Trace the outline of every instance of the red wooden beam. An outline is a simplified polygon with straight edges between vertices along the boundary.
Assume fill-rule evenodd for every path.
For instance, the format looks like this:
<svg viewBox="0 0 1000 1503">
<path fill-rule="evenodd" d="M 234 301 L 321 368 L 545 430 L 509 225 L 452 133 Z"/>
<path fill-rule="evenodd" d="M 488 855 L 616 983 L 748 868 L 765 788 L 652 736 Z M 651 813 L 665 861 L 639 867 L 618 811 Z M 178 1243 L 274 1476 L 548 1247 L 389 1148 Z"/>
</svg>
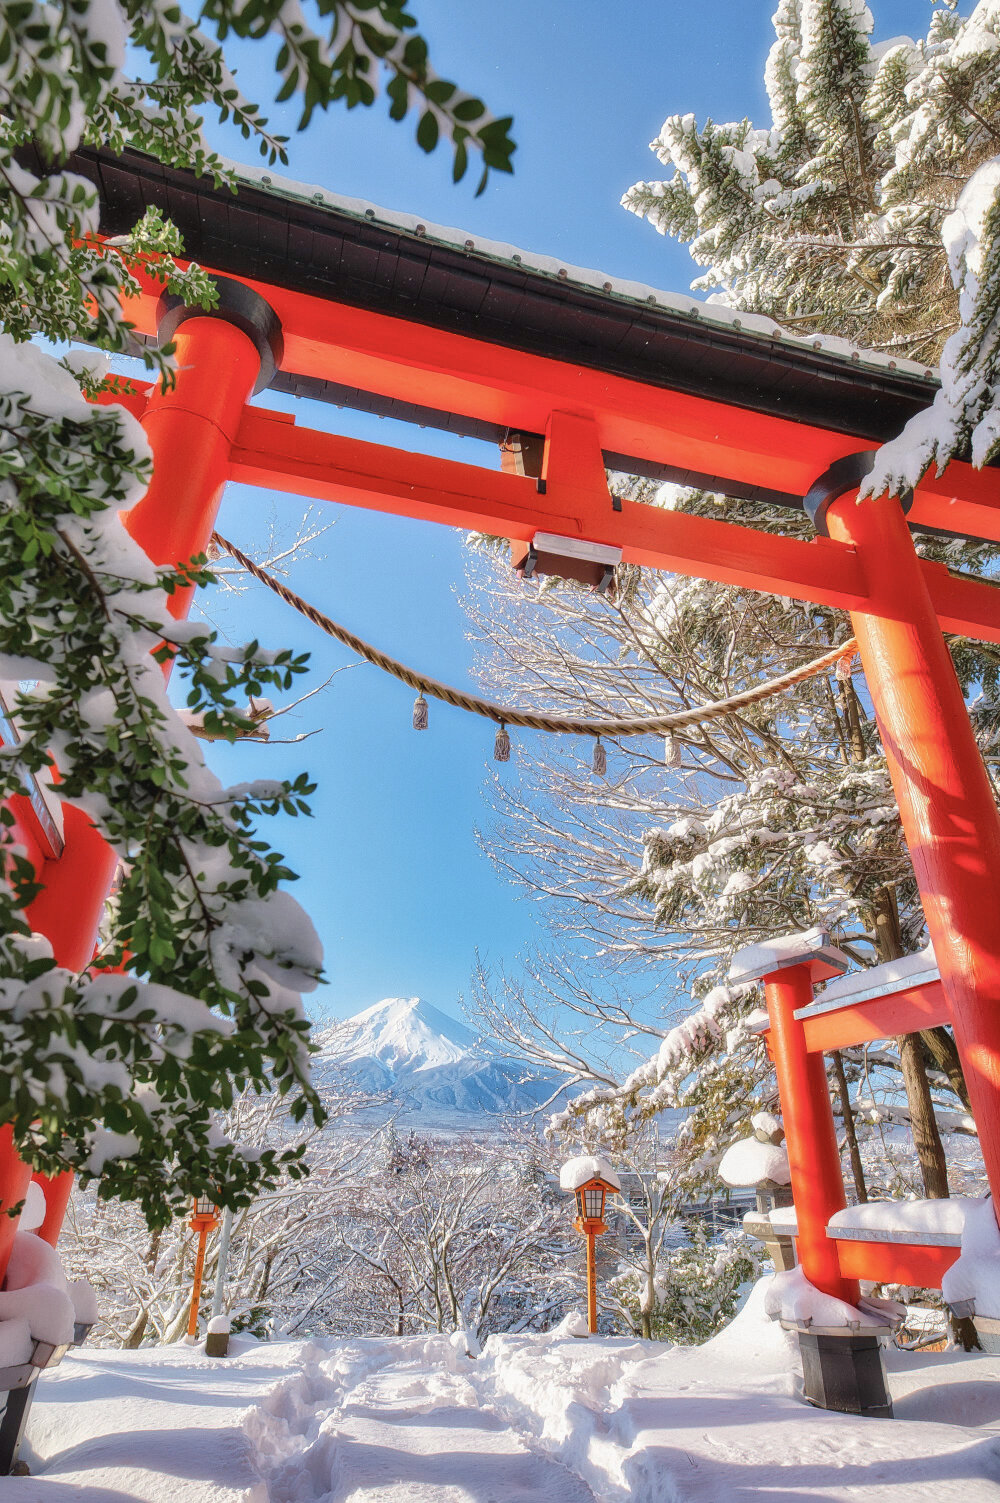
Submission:
<svg viewBox="0 0 1000 1503">
<path fill-rule="evenodd" d="M 950 1012 L 940 980 L 936 980 L 880 997 L 813 1014 L 802 1019 L 808 1053 L 819 1053 L 853 1046 L 933 1027 L 951 1021 Z"/>
<path fill-rule="evenodd" d="M 836 1239 L 838 1259 L 842 1275 L 847 1278 L 940 1289 L 944 1273 L 956 1262 L 960 1252 L 959 1246 L 940 1246 L 887 1242 Z"/>
<path fill-rule="evenodd" d="M 854 551 L 820 539 L 810 542 L 626 501 L 615 512 L 601 474 L 605 505 L 599 511 L 591 493 L 551 484 L 540 494 L 533 479 L 297 427 L 247 407 L 233 448 L 231 479 L 308 496 L 528 540 L 541 530 L 621 547 L 625 560 L 846 608 L 864 603 L 865 593 Z"/>
<path fill-rule="evenodd" d="M 626 561 L 847 609 L 863 608 L 868 593 L 855 550 L 827 538 L 805 541 L 717 520 L 625 501 L 614 511 L 595 450 L 586 453 L 587 422 L 560 414 L 553 415 L 545 491 L 540 494 L 535 480 L 296 426 L 290 417 L 247 406 L 233 446 L 231 476 L 234 480 L 302 495 L 529 540 L 538 529 L 620 547 Z M 922 564 L 943 628 L 981 640 L 1000 641 L 1000 589 L 950 577 L 942 564 Z M 562 474 L 556 463 L 561 451 L 568 457 L 570 473 Z"/>
<path fill-rule="evenodd" d="M 602 450 L 802 496 L 833 461 L 865 446 L 858 437 L 693 395 L 578 366 L 368 310 L 241 278 L 271 304 L 281 321 L 284 341 L 283 370 L 527 432 L 545 432 L 554 409 L 593 418 Z M 952 462 L 941 479 L 929 475 L 918 489 L 911 518 L 914 523 L 1000 540 L 1000 472 Z M 140 297 L 129 302 L 125 310 L 141 332 L 153 335 L 160 287 L 150 282 Z"/>
</svg>

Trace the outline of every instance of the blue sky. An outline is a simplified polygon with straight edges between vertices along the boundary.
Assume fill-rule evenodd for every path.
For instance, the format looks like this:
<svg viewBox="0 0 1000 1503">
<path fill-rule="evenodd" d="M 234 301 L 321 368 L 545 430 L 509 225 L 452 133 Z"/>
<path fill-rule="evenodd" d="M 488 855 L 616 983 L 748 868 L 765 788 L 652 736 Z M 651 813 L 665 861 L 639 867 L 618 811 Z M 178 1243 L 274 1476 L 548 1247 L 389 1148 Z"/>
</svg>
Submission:
<svg viewBox="0 0 1000 1503">
<path fill-rule="evenodd" d="M 441 223 L 671 290 L 686 289 L 694 270 L 686 252 L 619 207 L 620 196 L 635 180 L 658 175 L 648 144 L 669 112 L 767 122 L 762 66 L 773 36 L 770 5 L 747 0 L 636 0 L 615 8 L 600 0 L 412 0 L 438 72 L 484 97 L 496 113 L 513 113 L 518 147 L 513 178 L 494 175 L 484 196 L 473 198 L 477 172 L 455 188 L 444 148 L 428 158 L 412 142 L 415 121 L 392 126 L 383 110 L 332 111 L 291 142 L 288 176 Z M 475 844 L 474 831 L 488 819 L 481 791 L 492 765 L 492 726 L 432 702 L 429 732 L 410 730 L 412 692 L 368 667 L 353 667 L 298 713 L 276 723 L 275 735 L 322 728 L 298 746 L 211 748 L 212 765 L 226 778 L 293 775 L 305 766 L 318 781 L 313 820 L 271 821 L 267 832 L 302 876 L 295 893 L 308 907 L 325 943 L 329 984 L 313 1003 L 316 1015 L 346 1015 L 389 995 L 418 995 L 455 1013 L 477 951 L 509 965 L 525 945 L 544 939 L 536 908 L 497 878 Z M 332 525 L 319 548 L 323 557 L 297 564 L 291 584 L 327 612 L 388 651 L 438 677 L 466 683 L 474 649 L 457 595 L 464 587 L 464 548 L 459 534 L 427 524 L 326 505 L 320 515 Z M 221 598 L 208 609 L 228 634 L 312 651 L 311 687 L 352 658 L 256 586 L 236 600 Z M 264 393 L 261 403 L 294 411 L 300 423 L 493 466 L 498 458 L 489 447 Z M 274 512 L 290 534 L 302 509 L 294 499 L 232 486 L 225 497 L 219 528 L 252 552 L 261 546 Z M 931 6 L 919 0 L 882 0 L 873 6 L 878 39 L 924 26 Z M 256 45 L 237 55 L 244 90 L 266 104 L 271 84 Z M 251 161 L 245 142 L 216 132 L 219 147 Z M 288 108 L 271 119 L 295 124 Z"/>
</svg>

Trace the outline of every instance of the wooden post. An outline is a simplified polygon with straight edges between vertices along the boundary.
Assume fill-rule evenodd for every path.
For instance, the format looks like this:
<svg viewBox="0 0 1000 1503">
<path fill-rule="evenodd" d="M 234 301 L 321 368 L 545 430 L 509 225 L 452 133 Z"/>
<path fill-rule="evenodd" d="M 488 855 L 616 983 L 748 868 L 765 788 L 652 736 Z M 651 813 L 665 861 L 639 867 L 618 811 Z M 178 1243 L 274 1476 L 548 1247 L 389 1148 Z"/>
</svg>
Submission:
<svg viewBox="0 0 1000 1503">
<path fill-rule="evenodd" d="M 201 1292 L 208 1235 L 213 1223 L 201 1218 L 198 1224 L 199 1241 L 194 1273 L 192 1294 L 187 1335 L 192 1339 L 197 1337 L 198 1322 Z"/>
<path fill-rule="evenodd" d="M 900 502 L 888 497 L 859 500 L 850 494 L 832 502 L 826 516 L 832 538 L 855 545 L 864 570 L 870 603 L 851 617 L 945 993 L 995 1207 L 1000 1203 L 1000 817 L 928 587 L 927 567 L 918 560 Z"/>
<path fill-rule="evenodd" d="M 596 1334 L 597 1330 L 596 1258 L 595 1253 L 595 1235 L 591 1230 L 586 1233 L 587 1257 L 587 1277 L 588 1323 L 590 1334 Z"/>
<path fill-rule="evenodd" d="M 803 1025 L 793 1017 L 796 1010 L 813 1002 L 813 987 L 809 963 L 778 970 L 763 977 L 770 1025 L 770 1038 L 785 1130 L 792 1190 L 797 1216 L 797 1242 L 800 1265 L 809 1281 L 824 1292 L 856 1305 L 860 1286 L 840 1273 L 837 1244 L 825 1235 L 830 1216 L 847 1205 L 823 1054 L 807 1052 Z"/>
</svg>

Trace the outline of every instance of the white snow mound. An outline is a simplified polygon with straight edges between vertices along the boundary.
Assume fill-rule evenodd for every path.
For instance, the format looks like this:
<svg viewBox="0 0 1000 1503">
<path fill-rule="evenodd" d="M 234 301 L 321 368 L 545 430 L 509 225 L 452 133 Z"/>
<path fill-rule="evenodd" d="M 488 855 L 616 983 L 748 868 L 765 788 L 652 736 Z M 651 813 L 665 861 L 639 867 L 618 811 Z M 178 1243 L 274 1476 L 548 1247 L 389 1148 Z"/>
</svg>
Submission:
<svg viewBox="0 0 1000 1503">
<path fill-rule="evenodd" d="M 806 1277 L 800 1266 L 775 1274 L 765 1294 L 764 1311 L 771 1319 L 813 1324 L 821 1327 L 882 1326 L 884 1322 L 849 1304 L 816 1288 Z"/>
<path fill-rule="evenodd" d="M 787 1152 L 784 1146 L 761 1142 L 755 1138 L 747 1138 L 735 1143 L 727 1150 L 719 1164 L 719 1174 L 724 1183 L 732 1187 L 753 1187 L 765 1181 L 787 1186 L 790 1182 L 790 1172 Z"/>
<path fill-rule="evenodd" d="M 950 1305 L 973 1299 L 976 1314 L 1000 1319 L 1000 1237 L 992 1197 L 988 1196 L 968 1202 L 964 1221 L 960 1256 L 942 1278 L 942 1293 L 944 1298 Z"/>
<path fill-rule="evenodd" d="M 603 1157 L 589 1155 L 580 1155 L 565 1162 L 560 1169 L 560 1188 L 565 1191 L 574 1191 L 594 1178 L 602 1179 L 616 1190 L 620 1190 L 621 1186 L 620 1180 L 616 1172 Z"/>
</svg>

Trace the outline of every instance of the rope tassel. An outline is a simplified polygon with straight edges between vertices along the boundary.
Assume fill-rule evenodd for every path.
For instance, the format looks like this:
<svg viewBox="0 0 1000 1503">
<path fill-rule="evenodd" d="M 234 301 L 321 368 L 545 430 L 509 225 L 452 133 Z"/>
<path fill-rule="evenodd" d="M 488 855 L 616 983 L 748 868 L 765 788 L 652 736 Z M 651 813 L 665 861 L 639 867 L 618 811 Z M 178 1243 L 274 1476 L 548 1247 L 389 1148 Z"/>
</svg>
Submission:
<svg viewBox="0 0 1000 1503">
<path fill-rule="evenodd" d="M 429 718 L 428 703 L 421 691 L 414 703 L 412 721 L 413 729 L 419 731 L 428 729 Z"/>
<path fill-rule="evenodd" d="M 494 760 L 498 762 L 508 762 L 510 758 L 511 743 L 509 735 L 503 722 L 498 725 L 494 746 Z"/>
<path fill-rule="evenodd" d="M 599 736 L 595 742 L 593 756 L 593 761 L 592 768 L 595 775 L 605 777 L 607 770 L 607 761 L 606 750 Z"/>
<path fill-rule="evenodd" d="M 843 683 L 851 682 L 853 671 L 853 665 L 855 653 L 851 651 L 843 654 L 837 661 L 835 668 L 835 677 L 838 682 Z"/>
<path fill-rule="evenodd" d="M 666 733 L 664 740 L 664 765 L 671 768 L 679 766 L 681 762 L 681 749 L 679 743 L 673 735 Z"/>
</svg>

